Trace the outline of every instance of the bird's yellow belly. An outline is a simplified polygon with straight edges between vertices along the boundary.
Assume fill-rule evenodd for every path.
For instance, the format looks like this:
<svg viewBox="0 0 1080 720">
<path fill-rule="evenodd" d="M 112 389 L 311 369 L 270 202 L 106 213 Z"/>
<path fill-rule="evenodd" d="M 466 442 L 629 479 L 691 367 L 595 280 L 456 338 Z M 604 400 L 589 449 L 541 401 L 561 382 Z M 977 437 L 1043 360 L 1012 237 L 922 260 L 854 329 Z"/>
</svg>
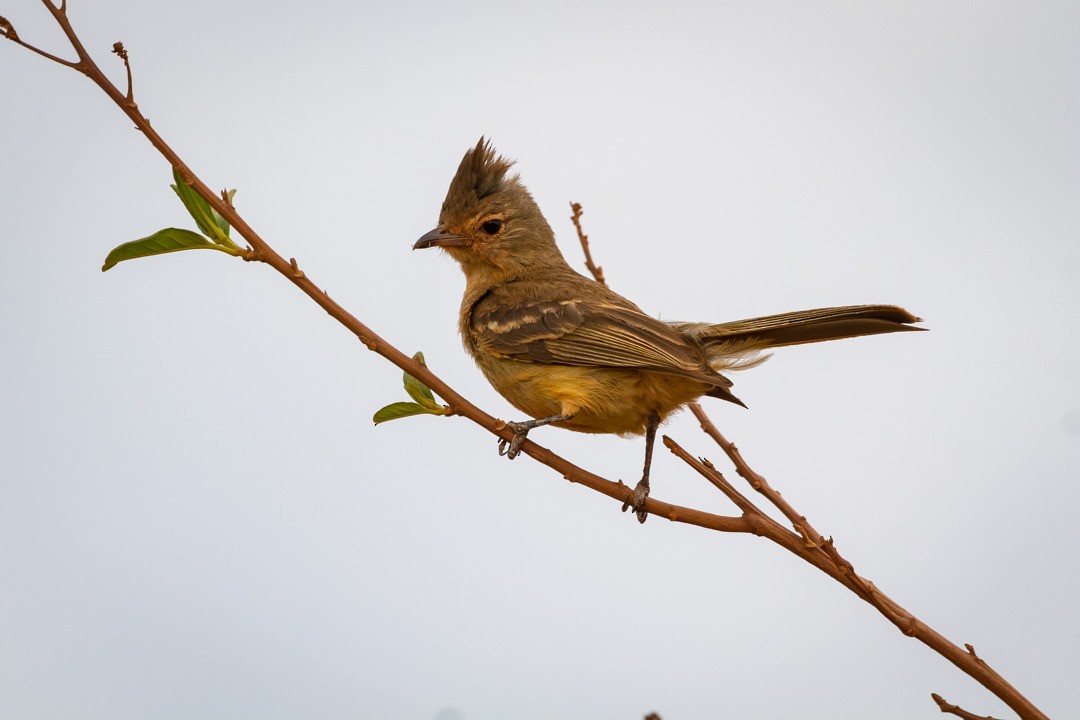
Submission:
<svg viewBox="0 0 1080 720">
<path fill-rule="evenodd" d="M 711 387 L 700 381 L 642 370 L 550 365 L 500 360 L 482 368 L 489 381 L 511 404 L 534 419 L 559 415 L 571 415 L 573 419 L 553 424 L 559 427 L 582 432 L 628 435 L 644 433 L 648 416 L 655 411 L 662 418 L 707 391 Z"/>
</svg>

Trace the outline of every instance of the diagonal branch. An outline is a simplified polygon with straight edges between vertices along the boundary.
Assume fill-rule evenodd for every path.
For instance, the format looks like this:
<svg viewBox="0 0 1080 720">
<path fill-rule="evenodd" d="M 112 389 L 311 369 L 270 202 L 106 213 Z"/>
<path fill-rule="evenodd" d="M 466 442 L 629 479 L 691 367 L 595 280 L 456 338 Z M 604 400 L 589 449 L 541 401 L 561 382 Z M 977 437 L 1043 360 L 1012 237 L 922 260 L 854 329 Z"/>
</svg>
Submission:
<svg viewBox="0 0 1080 720">
<path fill-rule="evenodd" d="M 665 445 L 728 496 L 740 509 L 757 534 L 763 536 L 810 563 L 842 584 L 868 603 L 906 635 L 917 639 L 947 659 L 962 671 L 976 680 L 1016 711 L 1022 719 L 1048 720 L 1046 716 L 976 654 L 970 643 L 963 650 L 920 620 L 857 573 L 851 563 L 841 556 L 831 538 L 825 539 L 760 476 L 745 463 L 735 446 L 724 438 L 699 408 L 692 408 L 708 434 L 714 437 L 737 467 L 738 472 L 780 509 L 798 531 L 794 533 L 784 528 L 741 495 L 705 460 L 696 461 L 672 440 L 664 438 Z M 976 718 L 970 714 L 962 717 Z"/>
<path fill-rule="evenodd" d="M 747 467 L 734 445 L 728 444 L 717 431 L 715 435 L 742 475 L 789 519 L 799 532 L 789 531 L 764 513 L 740 493 L 707 461 L 695 459 L 666 436 L 663 442 L 725 494 L 743 513 L 737 517 L 718 515 L 649 498 L 645 505 L 646 511 L 675 521 L 723 532 L 751 533 L 765 536 L 829 574 L 879 610 L 906 634 L 919 638 L 1001 698 L 1025 720 L 1046 720 L 1046 716 L 995 672 L 969 646 L 967 653 L 921 622 L 854 572 L 852 566 L 838 554 L 831 540 L 824 539 L 759 476 Z M 11 24 L 0 17 L 0 34 L 37 54 L 85 74 L 109 96 L 193 190 L 216 211 L 249 243 L 243 259 L 267 263 L 355 335 L 366 347 L 421 381 L 446 401 L 455 415 L 462 415 L 501 438 L 510 441 L 514 431 L 461 396 L 425 366 L 398 350 L 334 301 L 300 269 L 295 259 L 285 260 L 236 212 L 226 196 L 219 196 L 209 189 L 151 126 L 134 101 L 129 57 L 119 42 L 113 50 L 124 61 L 128 79 L 127 93 L 121 93 L 89 56 L 67 18 L 65 0 L 58 7 L 48 0 L 42 0 L 77 54 L 78 62 L 67 61 L 22 41 Z M 527 439 L 520 449 L 566 478 L 622 503 L 630 490 L 621 482 L 613 482 L 583 469 Z M 604 283 L 602 270 L 592 262 L 587 239 L 580 227 L 581 206 L 573 203 L 574 219 L 589 268 L 598 282 Z"/>
<path fill-rule="evenodd" d="M 936 693 L 932 693 L 931 697 L 938 705 L 942 713 L 948 713 L 953 714 L 965 720 L 998 720 L 991 716 L 978 716 L 965 710 L 957 705 L 948 702 Z"/>
<path fill-rule="evenodd" d="M 737 447 L 721 434 L 699 403 L 693 402 L 688 406 L 699 422 L 703 431 L 707 434 L 722 448 L 734 465 L 738 474 L 782 512 L 797 531 L 804 536 L 809 544 L 821 547 L 825 541 L 809 524 L 804 516 L 800 514 L 776 491 L 768 483 L 765 478 L 752 470 L 742 457 Z"/>
<path fill-rule="evenodd" d="M 215 194 L 190 168 L 153 128 L 137 106 L 108 79 L 82 45 L 69 21 L 63 4 L 58 8 L 46 0 L 42 0 L 72 45 L 80 59 L 78 63 L 63 63 L 85 74 L 106 93 L 175 169 L 189 186 L 229 223 L 250 244 L 243 256 L 245 260 L 263 262 L 277 271 L 351 332 L 369 349 L 424 383 L 449 404 L 452 414 L 464 416 L 502 439 L 510 440 L 515 435 L 505 422 L 484 412 L 455 391 L 428 368 L 399 350 L 364 324 L 335 301 L 300 269 L 295 258 L 284 259 L 239 215 L 226 196 Z M 624 483 L 611 481 L 582 469 L 530 440 L 522 444 L 522 451 L 561 474 L 567 479 L 622 502 L 630 490 Z M 749 526 L 744 518 L 717 515 L 668 503 L 650 497 L 646 506 L 648 512 L 676 521 L 724 532 L 746 532 Z M 125 61 L 130 73 L 130 62 L 119 43 L 113 49 Z"/>
<path fill-rule="evenodd" d="M 73 69 L 82 71 L 79 63 L 66 60 L 41 49 L 22 40 L 18 35 L 12 24 L 5 18 L 0 15 L 0 36 L 4 37 L 29 50 L 49 60 Z"/>
</svg>

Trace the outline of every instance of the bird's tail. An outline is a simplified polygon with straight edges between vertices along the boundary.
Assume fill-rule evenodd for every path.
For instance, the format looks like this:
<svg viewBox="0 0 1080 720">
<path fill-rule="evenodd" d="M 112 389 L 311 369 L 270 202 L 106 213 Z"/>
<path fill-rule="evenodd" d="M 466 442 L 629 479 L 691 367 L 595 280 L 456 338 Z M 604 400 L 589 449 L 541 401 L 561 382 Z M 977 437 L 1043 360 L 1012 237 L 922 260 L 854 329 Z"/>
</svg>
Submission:
<svg viewBox="0 0 1080 720">
<path fill-rule="evenodd" d="M 892 332 L 925 330 L 911 325 L 922 320 L 899 307 L 886 305 L 861 305 L 806 310 L 718 324 L 698 323 L 672 323 L 679 329 L 700 344 L 717 370 L 736 370 L 751 367 L 768 358 L 761 352 L 772 348 Z"/>
</svg>

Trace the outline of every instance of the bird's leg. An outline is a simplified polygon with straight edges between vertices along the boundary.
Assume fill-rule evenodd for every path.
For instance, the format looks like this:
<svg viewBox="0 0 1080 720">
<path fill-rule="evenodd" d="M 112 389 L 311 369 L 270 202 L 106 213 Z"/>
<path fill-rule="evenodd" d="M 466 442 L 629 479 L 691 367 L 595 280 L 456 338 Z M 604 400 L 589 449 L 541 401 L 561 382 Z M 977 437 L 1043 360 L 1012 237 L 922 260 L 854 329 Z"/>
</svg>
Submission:
<svg viewBox="0 0 1080 720">
<path fill-rule="evenodd" d="M 640 523 L 644 523 L 648 516 L 645 507 L 645 502 L 649 494 L 650 488 L 649 478 L 654 444 L 657 430 L 660 420 L 659 414 L 654 410 L 648 415 L 646 427 L 646 443 L 645 458 L 642 478 L 628 497 L 622 507 L 623 512 L 632 507 Z"/>
<path fill-rule="evenodd" d="M 506 425 L 513 430 L 514 434 L 510 441 L 499 439 L 499 454 L 507 456 L 511 460 L 517 457 L 529 431 L 534 428 L 557 422 L 569 420 L 574 416 L 571 415 L 554 415 L 548 417 L 521 422 L 507 422 Z"/>
</svg>

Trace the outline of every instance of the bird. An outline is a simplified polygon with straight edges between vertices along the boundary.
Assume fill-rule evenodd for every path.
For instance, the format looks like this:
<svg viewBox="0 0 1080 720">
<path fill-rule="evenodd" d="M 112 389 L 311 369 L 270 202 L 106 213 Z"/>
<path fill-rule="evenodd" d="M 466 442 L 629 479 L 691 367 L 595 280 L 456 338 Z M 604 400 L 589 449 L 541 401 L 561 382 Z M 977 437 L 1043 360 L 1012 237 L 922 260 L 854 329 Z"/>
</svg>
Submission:
<svg viewBox="0 0 1080 720">
<path fill-rule="evenodd" d="M 511 440 L 500 439 L 499 452 L 514 460 L 530 430 L 548 425 L 580 432 L 646 437 L 642 478 L 628 494 L 621 509 L 632 508 L 639 522 L 646 522 L 653 447 L 658 427 L 672 414 L 704 395 L 745 406 L 731 391 L 733 383 L 723 372 L 752 368 L 770 357 L 764 351 L 779 347 L 868 335 L 926 329 L 912 325 L 922 319 L 894 305 L 862 305 L 813 309 L 723 323 L 660 321 L 605 285 L 574 271 L 561 254 L 552 229 L 518 174 L 510 172 L 514 162 L 499 154 L 483 136 L 465 154 L 449 186 L 436 227 L 419 238 L 412 249 L 440 248 L 460 264 L 466 284 L 459 312 L 459 331 L 465 348 L 494 389 L 530 419 L 506 423 L 514 432 Z"/>
</svg>

